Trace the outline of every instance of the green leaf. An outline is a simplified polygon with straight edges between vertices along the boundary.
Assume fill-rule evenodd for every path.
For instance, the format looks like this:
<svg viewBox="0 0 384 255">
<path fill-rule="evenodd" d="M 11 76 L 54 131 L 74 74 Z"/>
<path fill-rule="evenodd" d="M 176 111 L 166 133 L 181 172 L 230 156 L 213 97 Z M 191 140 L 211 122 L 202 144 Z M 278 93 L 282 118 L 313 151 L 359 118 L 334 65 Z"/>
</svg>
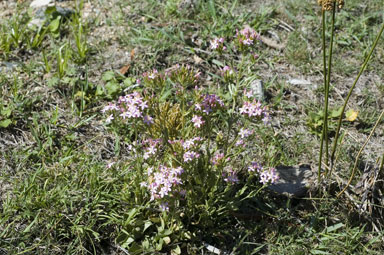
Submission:
<svg viewBox="0 0 384 255">
<path fill-rule="evenodd" d="M 104 92 L 102 85 L 98 85 L 96 88 L 96 90 L 95 95 L 97 96 L 101 96 L 105 93 Z"/>
<path fill-rule="evenodd" d="M 180 255 L 181 254 L 181 250 L 179 246 L 176 247 L 176 248 L 171 251 L 171 255 Z"/>
<path fill-rule="evenodd" d="M 168 236 L 172 234 L 172 231 L 168 229 L 164 230 L 161 234 L 164 236 Z"/>
<path fill-rule="evenodd" d="M 39 211 L 32 222 L 31 222 L 23 232 L 23 233 L 27 233 L 30 232 L 31 229 L 33 225 L 37 222 L 39 214 L 40 214 L 40 211 Z"/>
<path fill-rule="evenodd" d="M 163 239 L 166 245 L 167 244 L 168 245 L 171 241 L 170 237 L 166 236 L 167 237 L 163 237 Z"/>
<path fill-rule="evenodd" d="M 185 232 L 184 234 L 184 238 L 189 239 L 187 240 L 191 239 L 191 236 L 189 232 Z"/>
<path fill-rule="evenodd" d="M 52 87 L 56 86 L 59 82 L 59 78 L 57 77 L 53 77 L 47 81 L 47 85 L 50 87 Z"/>
<path fill-rule="evenodd" d="M 133 84 L 132 79 L 133 78 L 128 78 L 124 80 L 124 86 L 128 87 L 132 85 Z"/>
<path fill-rule="evenodd" d="M 225 66 L 223 62 L 219 61 L 220 60 L 213 59 L 212 62 L 213 63 L 219 66 L 224 67 Z"/>
<path fill-rule="evenodd" d="M 339 108 L 334 110 L 333 109 L 330 113 L 330 117 L 332 118 L 336 118 L 339 117 L 342 113 L 342 107 Z"/>
<path fill-rule="evenodd" d="M 128 238 L 124 243 L 122 246 L 122 247 L 126 248 L 132 243 L 135 241 L 132 237 L 128 237 Z"/>
<path fill-rule="evenodd" d="M 0 121 L 0 127 L 5 128 L 7 128 L 12 122 L 12 120 L 10 119 L 7 119 Z"/>
<path fill-rule="evenodd" d="M 1 115 L 4 117 L 9 117 L 11 115 L 12 111 L 10 108 L 6 108 L 1 111 Z"/>
<path fill-rule="evenodd" d="M 147 239 L 143 241 L 142 244 L 143 248 L 145 249 L 149 249 L 150 245 L 149 241 Z"/>
<path fill-rule="evenodd" d="M 109 71 L 105 72 L 102 76 L 102 80 L 107 81 L 109 81 L 115 78 L 115 75 L 113 71 Z"/>
<path fill-rule="evenodd" d="M 152 222 L 150 221 L 145 221 L 143 232 L 151 226 L 152 226 Z"/>
<path fill-rule="evenodd" d="M 107 94 L 109 95 L 113 95 L 117 93 L 120 89 L 120 88 L 119 84 L 113 81 L 109 82 L 105 85 L 105 87 L 107 90 Z"/>
<path fill-rule="evenodd" d="M 172 90 L 170 89 L 168 90 L 164 92 L 166 93 L 163 93 L 160 99 L 161 102 L 165 101 L 171 94 Z"/>
<path fill-rule="evenodd" d="M 336 224 L 332 226 L 326 228 L 326 232 L 329 233 L 335 231 L 340 228 L 344 227 L 344 224 L 343 223 L 339 223 L 337 224 Z"/>
<path fill-rule="evenodd" d="M 324 251 L 318 250 L 311 250 L 311 252 L 310 250 L 311 254 L 316 254 L 314 255 L 321 254 L 331 254 L 329 253 Z"/>
<path fill-rule="evenodd" d="M 50 32 L 55 35 L 56 38 L 59 34 L 58 33 L 60 24 L 61 16 L 59 16 L 51 22 L 48 27 L 49 27 Z"/>
<path fill-rule="evenodd" d="M 159 243 L 156 244 L 156 249 L 157 251 L 161 251 L 163 246 L 164 241 L 165 240 L 161 239 L 160 238 Z"/>
</svg>

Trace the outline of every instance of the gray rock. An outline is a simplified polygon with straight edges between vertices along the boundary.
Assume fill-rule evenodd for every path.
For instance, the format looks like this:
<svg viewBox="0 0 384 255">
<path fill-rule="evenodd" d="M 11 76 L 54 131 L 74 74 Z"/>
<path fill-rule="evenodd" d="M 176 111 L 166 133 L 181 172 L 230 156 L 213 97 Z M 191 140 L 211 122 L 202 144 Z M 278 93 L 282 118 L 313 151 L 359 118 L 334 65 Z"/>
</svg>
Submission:
<svg viewBox="0 0 384 255">
<path fill-rule="evenodd" d="M 48 21 L 48 15 L 46 14 L 47 10 L 47 6 L 43 6 L 36 9 L 34 16 L 28 24 L 29 27 L 34 26 L 38 27 L 42 27 L 43 25 L 47 25 Z M 57 6 L 49 6 L 49 8 L 54 8 L 54 12 L 58 15 L 64 18 L 68 18 L 69 19 L 75 12 L 74 10 L 69 8 Z"/>
<path fill-rule="evenodd" d="M 264 99 L 264 86 L 262 81 L 260 80 L 254 80 L 250 83 L 249 88 L 251 89 L 254 98 L 260 101 L 263 101 Z"/>
<path fill-rule="evenodd" d="M 181 10 L 187 10 L 187 9 L 196 7 L 197 3 L 197 0 L 181 0 L 178 5 L 179 12 Z"/>
<path fill-rule="evenodd" d="M 15 62 L 11 62 L 3 61 L 5 62 L 0 62 L 0 72 L 11 72 L 15 70 L 16 68 L 20 66 L 21 65 Z"/>
<path fill-rule="evenodd" d="M 278 181 L 274 184 L 270 185 L 268 188 L 276 193 L 286 195 L 290 197 L 304 197 L 311 186 L 315 184 L 316 176 L 315 172 L 313 172 L 310 166 L 306 165 L 299 166 L 285 166 L 277 167 L 276 170 L 280 177 Z"/>
</svg>

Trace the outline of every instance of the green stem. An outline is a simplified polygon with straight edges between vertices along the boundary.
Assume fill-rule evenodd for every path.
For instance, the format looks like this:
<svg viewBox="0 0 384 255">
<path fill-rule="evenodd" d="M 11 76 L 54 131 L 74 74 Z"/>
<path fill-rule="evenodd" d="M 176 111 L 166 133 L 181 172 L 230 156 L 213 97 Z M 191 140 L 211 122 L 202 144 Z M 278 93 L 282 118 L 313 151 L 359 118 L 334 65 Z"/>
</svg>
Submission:
<svg viewBox="0 0 384 255">
<path fill-rule="evenodd" d="M 325 22 L 325 12 L 323 9 L 322 14 L 322 41 L 323 61 L 323 67 L 324 83 L 324 87 L 326 91 L 327 84 L 327 80 L 326 63 L 326 55 L 325 36 L 325 31 L 326 27 Z M 320 184 L 321 174 L 321 167 L 323 152 L 323 148 L 325 133 L 326 130 L 325 130 L 324 126 L 323 126 L 321 138 L 320 149 L 319 157 L 318 170 L 318 181 Z M 326 116 L 325 114 L 324 112 L 324 116 Z M 324 122 L 323 125 L 325 122 L 324 120 Z"/>
<path fill-rule="evenodd" d="M 363 150 L 373 134 L 381 120 L 384 115 L 384 110 L 383 110 L 380 115 L 368 137 L 361 148 L 360 149 L 356 157 L 353 169 L 352 170 L 350 177 L 347 184 L 346 185 L 337 195 L 337 197 L 340 197 L 341 194 L 345 192 L 345 191 L 350 185 L 353 179 L 356 172 L 358 161 Z"/>
<path fill-rule="evenodd" d="M 384 151 L 382 157 L 382 158 L 379 169 L 379 175 L 381 172 L 382 170 L 383 172 L 384 168 Z"/>
<path fill-rule="evenodd" d="M 377 36 L 373 45 L 360 70 L 346 98 L 340 115 L 339 118 L 334 141 L 331 156 L 331 166 L 329 175 L 331 175 L 331 173 L 333 169 L 334 163 L 334 159 L 339 137 L 342 120 L 344 113 L 345 109 L 347 105 L 351 95 L 361 75 L 366 68 L 367 65 L 373 53 L 374 49 L 375 49 L 380 38 L 384 30 L 384 22 Z"/>
<path fill-rule="evenodd" d="M 334 30 L 336 11 L 336 1 L 334 1 L 333 6 L 332 19 L 331 32 L 330 45 L 328 59 L 328 69 L 326 85 L 325 92 L 325 102 L 324 123 L 324 127 L 325 131 L 324 135 L 325 143 L 325 150 L 326 148 L 325 157 L 326 164 L 328 167 L 329 159 L 329 146 L 328 141 L 329 143 L 328 136 L 328 115 L 329 95 L 330 81 L 332 62 L 333 44 L 334 34 Z M 326 168 L 326 175 L 328 171 L 328 168 Z"/>
</svg>

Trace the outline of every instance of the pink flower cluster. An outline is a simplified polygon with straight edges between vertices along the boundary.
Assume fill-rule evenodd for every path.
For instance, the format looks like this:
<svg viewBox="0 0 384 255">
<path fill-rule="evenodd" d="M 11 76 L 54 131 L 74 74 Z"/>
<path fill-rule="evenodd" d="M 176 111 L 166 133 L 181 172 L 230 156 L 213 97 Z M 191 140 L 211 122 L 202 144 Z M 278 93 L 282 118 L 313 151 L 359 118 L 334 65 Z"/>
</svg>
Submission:
<svg viewBox="0 0 384 255">
<path fill-rule="evenodd" d="M 205 94 L 202 100 L 202 103 L 199 103 L 195 104 L 195 110 L 201 111 L 206 114 L 208 115 L 210 113 L 214 110 L 224 106 L 224 104 L 220 97 L 214 94 Z"/>
<path fill-rule="evenodd" d="M 184 162 L 188 162 L 198 158 L 200 157 L 200 154 L 196 152 L 192 151 L 189 151 L 185 152 L 183 156 Z"/>
<path fill-rule="evenodd" d="M 253 162 L 252 162 L 250 166 L 248 168 L 248 172 L 253 173 L 253 172 L 257 172 L 259 176 L 261 184 L 272 184 L 276 182 L 279 178 L 279 176 L 275 168 L 269 167 L 271 168 L 264 169 L 259 163 Z"/>
<path fill-rule="evenodd" d="M 146 72 L 142 74 L 143 78 L 143 81 L 147 84 L 164 84 L 166 79 L 166 75 L 163 75 L 165 74 L 159 72 L 157 69 L 153 69 L 152 71 Z"/>
<path fill-rule="evenodd" d="M 260 182 L 263 184 L 272 184 L 276 182 L 279 178 L 279 176 L 275 168 L 270 168 L 266 170 L 260 172 Z"/>
<path fill-rule="evenodd" d="M 163 140 L 159 139 L 154 139 L 156 140 L 150 139 L 148 139 L 143 142 L 143 146 L 149 145 L 145 149 L 145 151 L 143 157 L 145 159 L 147 159 L 151 157 L 151 155 L 155 155 L 157 151 L 157 145 Z"/>
<path fill-rule="evenodd" d="M 243 139 L 248 137 L 253 134 L 253 131 L 248 129 L 241 128 L 239 132 L 240 137 Z"/>
<path fill-rule="evenodd" d="M 234 70 L 230 67 L 228 66 L 224 66 L 222 70 L 223 77 L 225 75 L 232 75 L 234 74 Z"/>
<path fill-rule="evenodd" d="M 197 115 L 195 115 L 193 116 L 191 121 L 194 123 L 194 127 L 200 128 L 202 124 L 206 123 L 204 122 L 206 121 L 202 120 L 202 117 Z"/>
<path fill-rule="evenodd" d="M 202 140 L 201 139 L 200 137 L 194 137 L 194 138 L 186 140 L 187 141 L 181 141 L 181 144 L 185 150 L 188 150 L 196 146 L 198 144 L 194 143 Z"/>
<path fill-rule="evenodd" d="M 153 69 L 152 71 L 143 73 L 143 77 L 150 80 L 155 80 L 156 78 L 160 78 L 161 76 L 161 75 L 158 71 L 157 69 Z"/>
<path fill-rule="evenodd" d="M 221 74 L 226 82 L 233 80 L 235 77 L 235 72 L 232 68 L 228 66 L 224 66 L 222 70 L 221 69 Z"/>
<path fill-rule="evenodd" d="M 249 117 L 261 117 L 263 122 L 266 124 L 268 124 L 270 119 L 270 116 L 268 111 L 266 107 L 262 107 L 261 103 L 259 101 L 253 100 L 252 102 L 246 101 L 242 104 L 244 105 L 239 109 L 240 114 L 246 115 Z"/>
<path fill-rule="evenodd" d="M 184 150 L 187 150 L 183 155 L 184 162 L 188 162 L 198 158 L 200 157 L 200 154 L 191 150 L 198 146 L 198 144 L 197 142 L 201 141 L 201 138 L 199 137 L 194 137 L 194 138 L 186 140 L 187 141 L 180 141 L 182 146 Z"/>
<path fill-rule="evenodd" d="M 248 99 L 253 97 L 254 96 L 254 92 L 252 90 L 248 90 L 244 89 L 244 96 L 248 98 Z"/>
<path fill-rule="evenodd" d="M 125 96 L 120 96 L 118 100 L 117 104 L 113 103 L 110 103 L 102 109 L 103 113 L 114 111 L 118 112 L 120 117 L 123 119 L 143 118 L 147 123 L 151 123 L 152 118 L 147 115 L 143 117 L 142 113 L 147 107 L 148 109 L 147 100 L 146 102 L 137 91 L 132 93 Z M 106 122 L 109 123 L 115 118 L 113 113 L 107 117 Z"/>
<path fill-rule="evenodd" d="M 243 139 L 245 139 L 249 137 L 249 136 L 253 134 L 253 131 L 248 129 L 241 128 L 239 132 L 239 135 L 241 139 L 237 140 L 235 144 L 235 146 L 241 146 L 245 147 L 245 143 Z"/>
<path fill-rule="evenodd" d="M 255 172 L 260 173 L 263 169 L 263 167 L 261 166 L 262 165 L 256 162 L 251 162 L 251 164 L 248 168 L 248 172 Z"/>
<path fill-rule="evenodd" d="M 151 194 L 151 200 L 159 199 L 163 198 L 173 192 L 176 186 L 182 184 L 180 176 L 184 171 L 181 167 L 174 168 L 170 168 L 163 165 L 160 165 L 158 170 L 155 172 L 153 166 L 147 169 L 148 178 L 149 182 L 142 182 L 140 187 L 147 187 Z"/>
<path fill-rule="evenodd" d="M 229 169 L 224 172 L 223 173 L 224 181 L 230 183 L 230 184 L 234 184 L 239 182 L 239 180 L 235 171 L 231 168 Z"/>
<path fill-rule="evenodd" d="M 254 100 L 253 102 L 246 101 L 244 102 L 242 107 L 239 110 L 241 114 L 247 115 L 250 117 L 257 117 L 262 116 L 263 112 L 263 109 L 261 103 L 258 101 Z"/>
<path fill-rule="evenodd" d="M 260 36 L 259 35 L 255 30 L 249 27 L 246 27 L 239 32 L 239 31 L 237 31 L 236 36 L 238 41 L 240 45 L 240 48 L 243 49 L 246 47 L 248 47 L 254 44 L 256 40 L 258 40 Z"/>
<path fill-rule="evenodd" d="M 214 165 L 219 165 L 224 157 L 224 153 L 220 153 L 216 154 L 213 158 L 212 156 L 211 163 Z"/>
<path fill-rule="evenodd" d="M 224 51 L 225 49 L 226 51 L 226 47 L 224 45 L 224 38 L 216 38 L 210 41 L 210 49 L 212 50 L 216 50 L 220 52 Z"/>
</svg>

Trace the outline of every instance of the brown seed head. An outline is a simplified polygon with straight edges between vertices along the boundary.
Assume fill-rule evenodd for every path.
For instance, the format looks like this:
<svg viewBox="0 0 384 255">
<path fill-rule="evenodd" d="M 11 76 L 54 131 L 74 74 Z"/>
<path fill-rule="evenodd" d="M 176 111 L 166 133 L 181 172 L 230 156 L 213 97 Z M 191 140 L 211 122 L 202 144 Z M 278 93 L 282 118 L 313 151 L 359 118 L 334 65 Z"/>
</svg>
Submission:
<svg viewBox="0 0 384 255">
<path fill-rule="evenodd" d="M 336 2 L 337 5 L 340 10 L 344 5 L 344 0 L 317 0 L 318 4 L 318 5 L 322 6 L 322 10 L 327 11 L 331 11 L 333 8 L 334 3 Z"/>
</svg>

